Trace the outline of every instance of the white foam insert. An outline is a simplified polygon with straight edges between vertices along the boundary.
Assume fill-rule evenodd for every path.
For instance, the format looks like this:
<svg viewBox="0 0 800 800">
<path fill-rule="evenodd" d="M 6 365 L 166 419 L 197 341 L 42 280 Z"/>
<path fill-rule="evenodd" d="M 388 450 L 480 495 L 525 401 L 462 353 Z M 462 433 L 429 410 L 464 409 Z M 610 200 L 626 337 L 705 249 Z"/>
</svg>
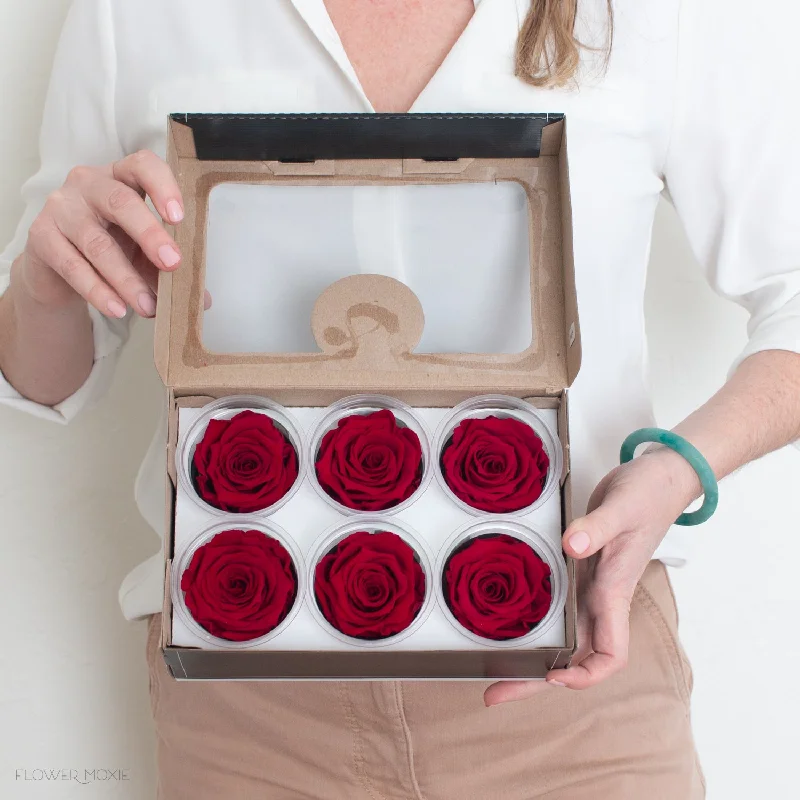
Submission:
<svg viewBox="0 0 800 800">
<path fill-rule="evenodd" d="M 306 476 L 300 488 L 286 505 L 272 515 L 252 515 L 273 520 L 293 538 L 306 561 L 306 568 L 316 540 L 333 526 L 353 519 L 341 513 L 323 500 L 314 489 Z M 468 523 L 478 522 L 480 518 L 463 511 L 448 498 L 434 477 L 425 493 L 408 508 L 391 517 L 408 525 L 429 546 L 434 566 L 441 547 L 455 531 Z M 313 616 L 308 604 L 315 601 L 308 591 L 298 614 L 287 628 L 276 637 L 255 649 L 274 651 L 301 650 L 334 651 L 356 651 L 365 649 L 341 641 L 320 626 Z M 418 630 L 403 640 L 380 648 L 386 650 L 498 650 L 490 645 L 478 644 L 460 633 L 448 620 L 434 599 L 433 610 Z M 185 494 L 179 484 L 177 491 L 175 533 L 175 562 L 195 538 L 207 528 L 226 519 L 206 511 Z M 560 553 L 561 529 L 560 492 L 555 492 L 542 506 L 529 514 L 514 517 L 528 523 L 540 533 L 549 538 Z M 216 649 L 211 645 L 191 632 L 174 611 L 172 626 L 172 642 L 174 646 Z M 563 610 L 549 630 L 537 641 L 519 647 L 525 649 L 541 647 L 566 646 L 565 617 Z M 320 408 L 289 408 L 290 412 L 306 435 L 325 410 Z M 432 435 L 450 409 L 426 409 L 416 410 Z M 179 454 L 184 433 L 201 413 L 201 409 L 181 408 L 179 412 Z M 553 430 L 557 430 L 557 411 L 548 409 L 539 411 Z M 230 517 L 232 529 L 240 524 Z"/>
</svg>

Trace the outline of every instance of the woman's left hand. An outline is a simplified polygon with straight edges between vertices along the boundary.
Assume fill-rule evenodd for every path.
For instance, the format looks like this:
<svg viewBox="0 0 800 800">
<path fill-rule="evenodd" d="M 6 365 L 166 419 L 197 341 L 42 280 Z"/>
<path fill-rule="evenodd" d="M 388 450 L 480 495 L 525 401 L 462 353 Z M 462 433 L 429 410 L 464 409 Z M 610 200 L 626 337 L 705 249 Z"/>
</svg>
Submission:
<svg viewBox="0 0 800 800">
<path fill-rule="evenodd" d="M 625 667 L 628 653 L 630 603 L 637 584 L 660 542 L 676 519 L 703 490 L 690 464 L 672 450 L 661 448 L 646 453 L 609 473 L 598 485 L 590 498 L 587 515 L 572 522 L 562 537 L 564 551 L 578 560 L 578 649 L 569 668 L 550 671 L 546 683 L 538 681 L 512 681 L 493 684 L 485 692 L 485 703 L 491 705 L 527 698 L 549 686 L 584 689 L 599 683 Z"/>
</svg>

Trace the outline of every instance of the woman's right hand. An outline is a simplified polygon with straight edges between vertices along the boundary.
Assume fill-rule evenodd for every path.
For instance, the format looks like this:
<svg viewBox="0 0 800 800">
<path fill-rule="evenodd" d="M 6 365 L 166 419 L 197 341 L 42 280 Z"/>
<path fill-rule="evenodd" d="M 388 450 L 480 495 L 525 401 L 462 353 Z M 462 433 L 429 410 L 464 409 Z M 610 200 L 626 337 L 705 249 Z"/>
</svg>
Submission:
<svg viewBox="0 0 800 800">
<path fill-rule="evenodd" d="M 184 215 L 181 193 L 170 168 L 162 159 L 148 151 L 140 151 L 112 164 L 100 167 L 77 167 L 70 172 L 64 185 L 49 196 L 42 211 L 31 226 L 24 257 L 19 265 L 22 281 L 28 293 L 41 304 L 55 308 L 67 305 L 79 295 L 106 317 L 123 318 L 129 305 L 142 317 L 155 316 L 158 275 L 160 270 L 171 271 L 180 266 L 181 254 L 175 242 L 143 199 L 148 196 L 163 219 L 173 224 L 179 223 Z"/>
</svg>

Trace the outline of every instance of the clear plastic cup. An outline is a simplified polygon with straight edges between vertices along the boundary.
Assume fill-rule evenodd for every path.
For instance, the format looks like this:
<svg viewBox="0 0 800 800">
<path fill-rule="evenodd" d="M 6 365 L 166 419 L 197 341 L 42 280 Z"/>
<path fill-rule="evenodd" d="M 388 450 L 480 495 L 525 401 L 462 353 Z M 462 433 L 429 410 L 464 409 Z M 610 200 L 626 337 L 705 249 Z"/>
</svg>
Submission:
<svg viewBox="0 0 800 800">
<path fill-rule="evenodd" d="M 464 526 L 453 534 L 440 551 L 435 570 L 435 581 L 437 602 L 450 623 L 463 636 L 481 645 L 502 648 L 520 648 L 528 646 L 540 638 L 553 627 L 559 614 L 564 610 L 567 596 L 568 579 L 567 566 L 563 553 L 546 538 L 528 524 L 498 516 Z M 498 534 L 510 536 L 527 544 L 551 569 L 551 603 L 548 612 L 536 626 L 526 635 L 509 640 L 497 640 L 480 636 L 462 626 L 454 616 L 447 601 L 444 588 L 446 567 L 451 556 L 467 542 L 474 539 Z"/>
<path fill-rule="evenodd" d="M 244 518 L 217 524 L 205 530 L 193 539 L 184 550 L 177 554 L 173 562 L 170 587 L 173 607 L 182 621 L 190 631 L 213 647 L 227 649 L 250 649 L 255 648 L 275 638 L 289 626 L 300 609 L 306 593 L 306 570 L 302 555 L 294 541 L 282 528 L 271 522 L 250 518 Z M 297 589 L 294 602 L 286 616 L 273 630 L 258 638 L 244 641 L 233 641 L 213 635 L 199 624 L 194 618 L 186 605 L 184 592 L 181 588 L 181 579 L 198 549 L 209 542 L 217 535 L 230 530 L 257 531 L 278 542 L 290 555 L 295 573 Z"/>
<path fill-rule="evenodd" d="M 431 453 L 431 437 L 426 426 L 418 417 L 411 407 L 393 398 L 379 395 L 357 395 L 340 400 L 329 407 L 314 426 L 308 438 L 309 447 L 307 459 L 309 479 L 317 493 L 331 506 L 344 515 L 393 515 L 409 507 L 423 494 L 432 479 L 433 469 Z M 320 484 L 317 476 L 316 467 L 317 456 L 324 436 L 330 431 L 336 428 L 341 420 L 356 414 L 365 415 L 381 410 L 388 410 L 393 413 L 398 425 L 412 430 L 418 436 L 422 452 L 423 470 L 419 487 L 409 498 L 391 508 L 376 510 L 362 510 L 350 508 L 340 503 L 328 494 Z"/>
<path fill-rule="evenodd" d="M 501 513 L 484 511 L 467 504 L 453 492 L 446 480 L 442 470 L 442 454 L 452 438 L 455 428 L 465 419 L 482 419 L 492 416 L 500 418 L 513 418 L 529 426 L 541 441 L 549 460 L 548 472 L 541 494 L 532 504 L 514 511 L 500 514 L 504 516 L 520 516 L 530 513 L 543 505 L 559 487 L 563 464 L 562 446 L 557 435 L 535 407 L 521 399 L 502 395 L 483 395 L 463 402 L 457 406 L 442 421 L 437 429 L 434 444 L 436 478 L 442 489 L 451 500 L 463 510 L 474 516 L 497 515 Z"/>
<path fill-rule="evenodd" d="M 316 622 L 330 634 L 344 643 L 361 648 L 373 648 L 386 647 L 397 643 L 412 635 L 426 620 L 434 607 L 434 592 L 432 566 L 432 561 L 429 551 L 418 535 L 407 526 L 389 518 L 378 516 L 354 519 L 330 529 L 317 540 L 310 557 L 307 578 L 309 605 Z M 327 620 L 318 605 L 315 590 L 315 578 L 317 565 L 331 550 L 354 533 L 362 531 L 373 533 L 387 531 L 395 534 L 412 548 L 425 576 L 425 595 L 422 606 L 411 624 L 404 630 L 392 636 L 380 639 L 363 639 L 349 636 L 338 629 Z"/>
<path fill-rule="evenodd" d="M 235 519 L 272 514 L 287 503 L 300 487 L 303 481 L 306 467 L 305 444 L 301 429 L 287 410 L 278 404 L 263 397 L 243 395 L 223 398 L 211 403 L 203 408 L 200 415 L 179 438 L 179 447 L 177 461 L 178 479 L 183 492 L 204 510 L 218 516 L 227 516 Z M 289 441 L 295 450 L 298 461 L 298 474 L 294 483 L 283 497 L 273 504 L 263 509 L 241 513 L 231 512 L 218 508 L 205 501 L 197 492 L 192 474 L 194 454 L 198 443 L 202 440 L 209 422 L 213 419 L 222 420 L 230 419 L 245 410 L 249 410 L 268 416 Z"/>
</svg>

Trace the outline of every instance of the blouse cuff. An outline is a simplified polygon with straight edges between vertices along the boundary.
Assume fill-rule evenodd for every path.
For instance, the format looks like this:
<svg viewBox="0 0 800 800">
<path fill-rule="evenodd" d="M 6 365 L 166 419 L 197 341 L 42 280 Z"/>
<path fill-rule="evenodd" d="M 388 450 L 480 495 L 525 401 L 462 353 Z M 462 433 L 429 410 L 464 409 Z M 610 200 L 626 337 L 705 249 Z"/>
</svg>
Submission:
<svg viewBox="0 0 800 800">
<path fill-rule="evenodd" d="M 36 417 L 61 424 L 67 424 L 81 411 L 94 403 L 104 395 L 112 380 L 118 351 L 127 338 L 127 320 L 113 321 L 106 318 L 92 307 L 88 307 L 92 322 L 95 356 L 93 367 L 84 384 L 72 395 L 57 405 L 47 406 L 30 400 L 22 396 L 6 379 L 0 370 L 0 406 L 7 406 L 30 414 Z M 7 276 L 0 274 L 0 295 L 2 295 L 9 283 Z"/>
</svg>

